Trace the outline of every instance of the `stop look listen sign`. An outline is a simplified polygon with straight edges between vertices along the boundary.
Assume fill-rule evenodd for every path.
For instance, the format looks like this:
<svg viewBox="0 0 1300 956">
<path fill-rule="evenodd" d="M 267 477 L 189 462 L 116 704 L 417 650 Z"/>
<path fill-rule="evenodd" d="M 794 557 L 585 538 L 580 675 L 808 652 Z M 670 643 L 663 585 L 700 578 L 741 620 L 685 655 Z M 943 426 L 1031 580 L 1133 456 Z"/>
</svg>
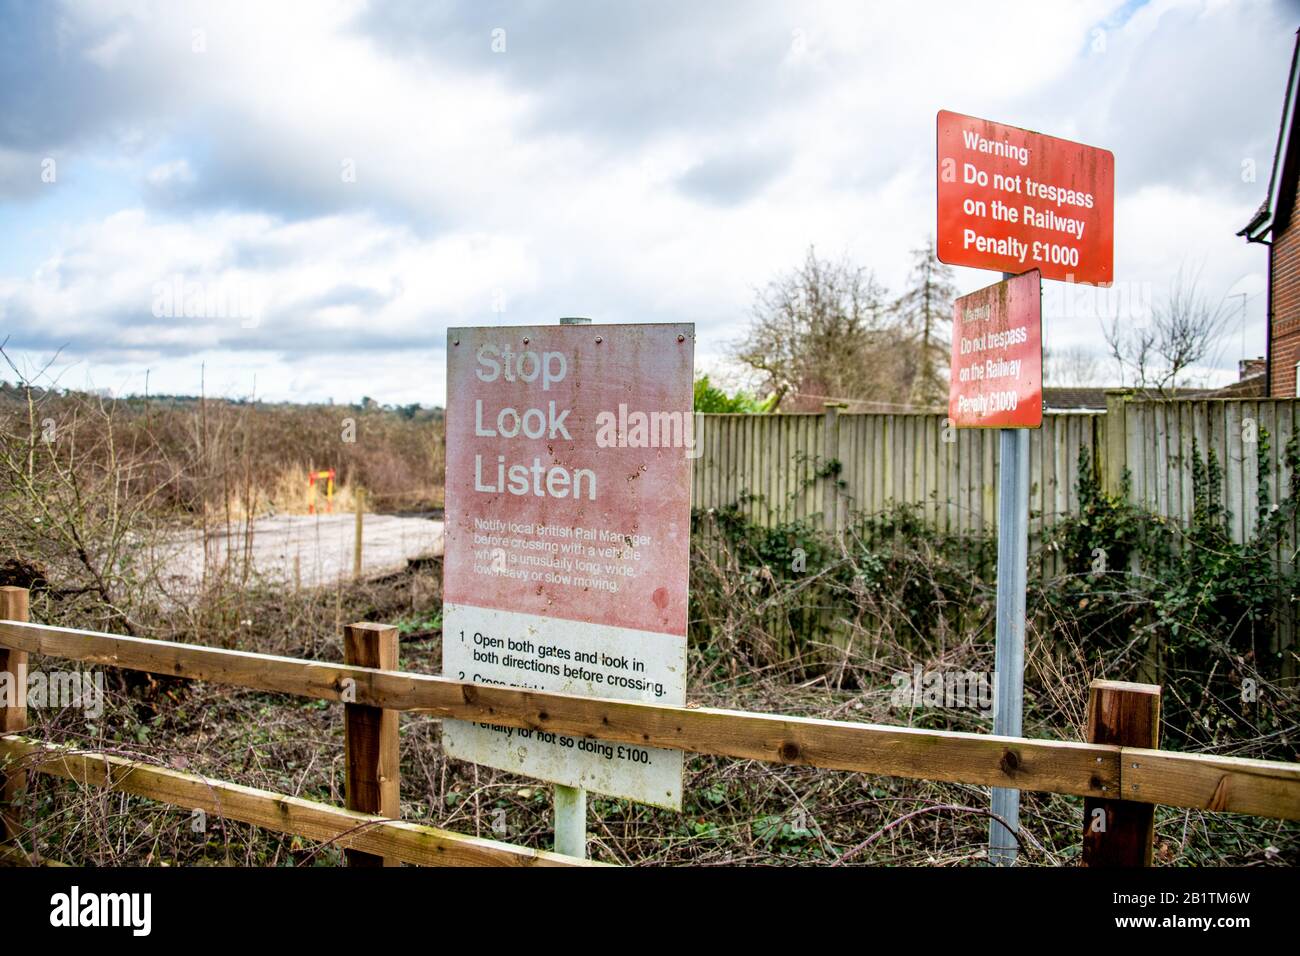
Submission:
<svg viewBox="0 0 1300 956">
<path fill-rule="evenodd" d="M 449 330 L 443 645 L 443 673 L 455 680 L 678 705 L 685 704 L 691 468 L 695 447 L 693 409 L 693 327 L 690 323 L 458 328 Z M 683 754 L 675 750 L 608 742 L 560 732 L 449 720 L 442 727 L 447 755 L 569 786 L 680 810 Z"/>
</svg>

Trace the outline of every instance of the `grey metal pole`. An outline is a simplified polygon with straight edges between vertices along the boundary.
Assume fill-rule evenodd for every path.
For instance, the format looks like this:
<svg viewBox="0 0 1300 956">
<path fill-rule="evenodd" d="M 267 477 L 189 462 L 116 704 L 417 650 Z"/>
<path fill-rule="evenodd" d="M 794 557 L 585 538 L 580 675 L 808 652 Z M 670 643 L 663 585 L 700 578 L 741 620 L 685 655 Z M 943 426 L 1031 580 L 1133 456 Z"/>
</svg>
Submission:
<svg viewBox="0 0 1300 956">
<path fill-rule="evenodd" d="M 996 688 L 993 733 L 1002 736 L 1022 736 L 1028 542 L 1029 430 L 1007 428 L 1000 431 L 999 523 L 996 610 L 995 682 Z M 1018 843 L 1014 835 L 995 818 L 990 825 L 990 861 L 995 865 L 1011 865 L 1016 861 Z M 1019 830 L 1019 791 L 1015 789 L 992 788 L 992 813 Z"/>
<path fill-rule="evenodd" d="M 1025 625 L 1028 558 L 1029 430 L 1021 428 L 1000 429 L 998 549 L 996 596 L 994 735 L 1022 736 Z M 1011 831 L 998 820 L 1005 820 L 1015 831 L 1019 830 L 1019 789 L 992 788 L 991 808 L 995 818 L 990 821 L 989 859 L 992 865 L 1013 865 L 1017 859 L 1018 841 Z M 1004 280 L 1014 277 L 1012 273 L 1003 273 Z"/>
<path fill-rule="evenodd" d="M 586 858 L 586 826 L 587 794 L 585 789 L 556 784 L 554 788 L 555 834 L 555 851 L 572 857 Z"/>
<path fill-rule="evenodd" d="M 554 788 L 554 813 L 555 851 L 573 857 L 586 859 L 586 832 L 587 793 L 585 789 L 556 784 Z M 563 317 L 559 320 L 561 325 L 585 325 L 591 323 L 591 319 L 586 317 Z"/>
</svg>

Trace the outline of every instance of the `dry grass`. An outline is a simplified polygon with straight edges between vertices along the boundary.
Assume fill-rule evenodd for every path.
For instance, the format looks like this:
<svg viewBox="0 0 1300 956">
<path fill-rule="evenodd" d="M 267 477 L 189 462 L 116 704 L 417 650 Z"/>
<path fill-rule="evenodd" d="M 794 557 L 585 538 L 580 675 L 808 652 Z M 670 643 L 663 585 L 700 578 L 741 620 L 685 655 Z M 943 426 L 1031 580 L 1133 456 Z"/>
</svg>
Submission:
<svg viewBox="0 0 1300 956">
<path fill-rule="evenodd" d="M 681 815 L 593 795 L 589 819 L 593 859 L 637 865 L 977 865 L 985 862 L 987 789 L 689 755 Z M 94 723 L 77 713 L 36 711 L 33 735 L 341 805 L 344 768 L 340 706 L 167 678 L 112 678 L 109 713 Z M 49 858 L 100 865 L 331 865 L 340 862 L 337 848 L 211 818 L 205 833 L 193 833 L 189 812 L 36 776 L 29 797 L 27 844 Z M 399 624 L 403 669 L 439 674 L 441 655 L 439 568 L 433 567 L 335 591 L 252 595 L 247 621 L 236 629 L 239 648 L 341 661 L 341 627 L 358 619 Z M 437 719 L 408 714 L 402 718 L 402 818 L 540 848 L 552 846 L 550 787 L 532 780 L 445 758 Z M 884 723 L 916 722 L 918 716 L 890 708 L 887 681 L 865 678 L 907 664 L 896 649 L 846 652 L 842 664 L 813 679 L 794 680 L 799 663 L 719 677 L 714 647 L 691 647 L 691 701 L 704 705 Z M 1300 857 L 1300 828 L 1292 823 L 1161 808 L 1158 816 L 1159 860 L 1172 865 L 1295 863 Z M 1056 795 L 1024 794 L 1025 865 L 1069 865 L 1078 859 L 1082 801 Z M 1056 682 L 1064 696 L 1033 702 L 1030 735 L 1077 736 L 1084 682 Z M 1036 641 L 1030 664 L 1037 678 L 1056 673 L 1063 660 Z M 946 712 L 923 721 L 966 729 L 981 727 L 975 714 Z M 826 674 L 855 673 L 860 687 L 845 690 Z M 949 663 L 965 666 L 978 648 L 953 649 Z M 38 595 L 32 613 L 37 620 L 49 616 L 49 597 Z M 59 662 L 33 660 L 32 667 L 59 667 Z M 1060 705 L 1059 720 L 1042 719 Z"/>
<path fill-rule="evenodd" d="M 33 620 L 325 660 L 342 660 L 341 628 L 359 619 L 400 625 L 404 669 L 441 672 L 440 570 L 426 566 L 377 582 L 292 593 L 270 590 L 240 567 L 215 569 L 207 590 L 179 608 L 158 602 L 149 591 L 163 570 L 132 562 L 140 538 L 176 525 L 237 524 L 262 508 L 295 508 L 294 470 L 335 460 L 345 489 L 357 481 L 397 502 L 415 474 L 441 480 L 430 447 L 440 447 L 437 426 L 368 411 L 357 413 L 358 443 L 338 448 L 339 409 L 284 410 L 232 405 L 117 406 L 82 397 L 40 396 L 30 405 L 11 394 L 0 408 L 0 510 L 1 582 L 32 586 Z M 987 718 L 972 709 L 912 710 L 890 706 L 891 676 L 914 668 L 991 671 L 990 589 L 924 548 L 895 555 L 890 566 L 851 568 L 874 586 L 832 585 L 849 553 L 830 556 L 800 581 L 775 586 L 761 559 L 700 542 L 694 553 L 690 699 L 697 703 L 760 711 L 966 730 L 987 730 Z M 592 857 L 611 863 L 672 865 L 801 864 L 975 865 L 984 861 L 988 797 L 985 789 L 688 755 L 682 814 L 593 796 L 589 821 Z M 342 804 L 342 715 L 340 706 L 192 682 L 109 671 L 109 710 L 94 722 L 78 711 L 33 711 L 32 735 L 287 793 Z M 48 858 L 96 865 L 312 865 L 339 863 L 338 849 L 215 819 L 196 834 L 188 812 L 37 775 L 27 795 L 25 844 Z M 436 719 L 408 715 L 402 722 L 402 817 L 539 848 L 551 846 L 550 791 L 544 784 L 446 758 Z M 1159 859 L 1173 865 L 1296 863 L 1300 858 L 1300 827 L 1293 823 L 1161 809 L 1158 816 Z M 1026 734 L 1079 739 L 1086 687 L 1096 665 L 1085 648 L 1032 628 L 1028 658 Z M 1074 863 L 1080 843 L 1081 800 L 1027 793 L 1022 804 L 1026 865 Z M 796 641 L 791 613 L 831 621 L 831 638 Z M 43 420 L 54 419 L 58 438 L 47 444 L 38 438 Z M 428 505 L 439 493 L 427 485 L 414 491 Z M 64 666 L 37 658 L 33 669 Z M 924 607 L 924 622 L 906 609 Z"/>
</svg>

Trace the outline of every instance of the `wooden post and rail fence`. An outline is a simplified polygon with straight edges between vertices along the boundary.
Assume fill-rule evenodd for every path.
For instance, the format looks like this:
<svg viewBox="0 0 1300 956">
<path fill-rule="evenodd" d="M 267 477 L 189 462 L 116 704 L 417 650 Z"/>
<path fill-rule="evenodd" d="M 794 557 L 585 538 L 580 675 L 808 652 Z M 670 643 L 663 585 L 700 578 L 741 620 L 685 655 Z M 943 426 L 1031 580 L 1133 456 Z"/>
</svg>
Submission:
<svg viewBox="0 0 1300 956">
<path fill-rule="evenodd" d="M 589 865 L 583 860 L 399 820 L 399 714 L 407 712 L 772 763 L 1084 797 L 1081 833 L 1084 866 L 1151 865 L 1155 805 L 1300 820 L 1300 764 L 1158 750 L 1159 687 L 1098 680 L 1090 688 L 1087 742 L 996 736 L 586 697 L 474 684 L 398 670 L 397 633 L 391 626 L 361 623 L 346 628 L 344 664 L 129 637 L 29 623 L 27 590 L 0 587 L 0 674 L 25 675 L 30 654 L 346 704 L 347 809 L 114 756 L 30 739 L 23 705 L 0 706 L 0 839 L 9 857 L 34 858 L 23 820 L 24 794 L 30 774 L 45 774 L 342 846 L 348 865 Z"/>
</svg>

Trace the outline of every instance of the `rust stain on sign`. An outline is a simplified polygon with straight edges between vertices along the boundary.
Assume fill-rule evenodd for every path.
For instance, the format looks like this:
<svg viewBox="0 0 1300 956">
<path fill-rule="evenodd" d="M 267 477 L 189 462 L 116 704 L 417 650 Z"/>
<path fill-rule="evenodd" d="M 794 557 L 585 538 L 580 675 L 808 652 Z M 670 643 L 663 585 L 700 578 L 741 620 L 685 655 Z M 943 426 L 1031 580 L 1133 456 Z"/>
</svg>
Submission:
<svg viewBox="0 0 1300 956">
<path fill-rule="evenodd" d="M 444 566 L 444 672 L 459 679 L 589 695 L 684 704 L 690 483 L 694 443 L 692 325 L 647 325 L 466 328 L 449 330 L 446 509 L 447 544 Z M 539 731 L 534 734 L 485 725 L 448 721 L 444 736 L 448 754 L 562 783 L 664 806 L 680 806 L 681 752 L 612 745 Z"/>
</svg>

